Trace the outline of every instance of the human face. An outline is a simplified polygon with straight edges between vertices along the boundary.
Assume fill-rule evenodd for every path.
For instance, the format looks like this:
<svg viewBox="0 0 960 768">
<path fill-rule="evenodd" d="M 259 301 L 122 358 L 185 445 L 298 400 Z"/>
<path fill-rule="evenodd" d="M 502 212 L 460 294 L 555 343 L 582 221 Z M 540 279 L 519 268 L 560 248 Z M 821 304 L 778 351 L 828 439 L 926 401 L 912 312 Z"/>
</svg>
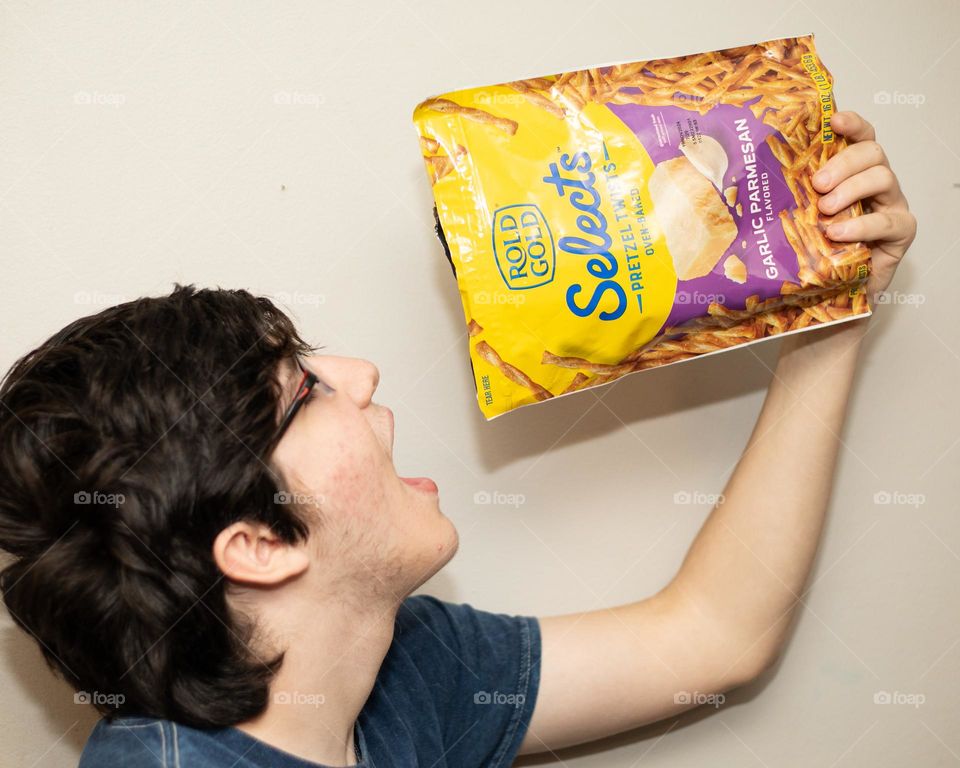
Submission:
<svg viewBox="0 0 960 768">
<path fill-rule="evenodd" d="M 378 368 L 366 360 L 322 355 L 302 358 L 300 364 L 320 379 L 288 425 L 272 456 L 289 488 L 284 489 L 293 501 L 316 513 L 311 519 L 312 577 L 341 592 L 345 585 L 404 597 L 429 578 L 453 556 L 459 544 L 455 527 L 440 511 L 438 489 L 432 478 L 400 478 L 393 465 L 394 417 L 391 410 L 371 400 L 379 382 Z M 304 373 L 292 363 L 279 374 L 285 390 L 281 403 L 285 410 L 294 397 Z"/>
</svg>

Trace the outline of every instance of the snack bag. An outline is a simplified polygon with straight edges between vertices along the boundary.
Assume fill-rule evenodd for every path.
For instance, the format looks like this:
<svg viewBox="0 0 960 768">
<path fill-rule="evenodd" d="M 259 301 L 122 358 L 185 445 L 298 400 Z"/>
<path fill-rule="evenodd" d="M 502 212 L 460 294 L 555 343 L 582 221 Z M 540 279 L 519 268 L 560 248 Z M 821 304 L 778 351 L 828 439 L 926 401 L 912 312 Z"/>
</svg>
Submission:
<svg viewBox="0 0 960 768">
<path fill-rule="evenodd" d="M 811 177 L 847 143 L 831 131 L 833 79 L 818 58 L 810 35 L 667 59 L 612 65 L 451 92 L 419 103 L 413 117 L 434 195 L 439 234 L 453 266 L 463 304 L 479 404 L 485 418 L 619 379 L 626 374 L 722 351 L 768 338 L 871 314 L 863 287 L 869 274 L 869 250 L 863 243 L 833 243 L 823 234 L 830 221 L 863 214 L 860 202 L 832 217 L 819 214 Z"/>
</svg>

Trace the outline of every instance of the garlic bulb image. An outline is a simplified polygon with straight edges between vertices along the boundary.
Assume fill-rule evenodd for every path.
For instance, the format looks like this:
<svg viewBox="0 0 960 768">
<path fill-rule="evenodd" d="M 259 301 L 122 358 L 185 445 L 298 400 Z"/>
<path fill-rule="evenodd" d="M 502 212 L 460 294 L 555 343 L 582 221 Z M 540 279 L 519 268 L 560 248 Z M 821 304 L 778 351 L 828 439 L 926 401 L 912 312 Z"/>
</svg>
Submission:
<svg viewBox="0 0 960 768">
<path fill-rule="evenodd" d="M 706 134 L 701 134 L 699 142 L 686 141 L 680 148 L 683 153 L 690 161 L 697 170 L 713 183 L 719 192 L 723 193 L 723 180 L 729 165 L 728 157 L 722 146 L 717 140 Z"/>
</svg>

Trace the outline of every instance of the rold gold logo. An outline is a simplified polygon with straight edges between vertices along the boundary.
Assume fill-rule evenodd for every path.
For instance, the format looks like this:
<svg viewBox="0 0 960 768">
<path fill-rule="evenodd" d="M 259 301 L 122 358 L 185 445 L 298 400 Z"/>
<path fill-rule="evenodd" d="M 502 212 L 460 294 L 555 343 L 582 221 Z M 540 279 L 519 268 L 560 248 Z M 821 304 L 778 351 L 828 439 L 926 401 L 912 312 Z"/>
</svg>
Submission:
<svg viewBox="0 0 960 768">
<path fill-rule="evenodd" d="M 493 216 L 493 249 L 498 268 L 506 286 L 511 290 L 523 290 L 545 285 L 553 280 L 555 272 L 555 251 L 552 233 L 539 208 L 532 204 L 515 204 L 498 209 Z"/>
</svg>

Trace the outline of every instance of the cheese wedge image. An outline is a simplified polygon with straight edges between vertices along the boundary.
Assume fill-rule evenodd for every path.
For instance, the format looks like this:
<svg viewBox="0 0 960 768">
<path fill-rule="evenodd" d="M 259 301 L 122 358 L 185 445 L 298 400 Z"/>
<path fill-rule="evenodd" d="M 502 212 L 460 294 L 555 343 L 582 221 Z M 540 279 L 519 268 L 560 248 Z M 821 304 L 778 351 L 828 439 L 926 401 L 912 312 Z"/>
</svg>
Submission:
<svg viewBox="0 0 960 768">
<path fill-rule="evenodd" d="M 654 214 L 662 229 L 672 256 L 678 280 L 689 280 L 709 274 L 738 235 L 738 227 L 712 182 L 696 169 L 687 157 L 679 156 L 657 164 L 650 178 L 649 189 L 654 207 Z"/>
<path fill-rule="evenodd" d="M 747 279 L 747 269 L 745 263 L 735 254 L 731 254 L 724 260 L 724 273 L 726 278 L 738 284 L 744 284 Z"/>
</svg>

